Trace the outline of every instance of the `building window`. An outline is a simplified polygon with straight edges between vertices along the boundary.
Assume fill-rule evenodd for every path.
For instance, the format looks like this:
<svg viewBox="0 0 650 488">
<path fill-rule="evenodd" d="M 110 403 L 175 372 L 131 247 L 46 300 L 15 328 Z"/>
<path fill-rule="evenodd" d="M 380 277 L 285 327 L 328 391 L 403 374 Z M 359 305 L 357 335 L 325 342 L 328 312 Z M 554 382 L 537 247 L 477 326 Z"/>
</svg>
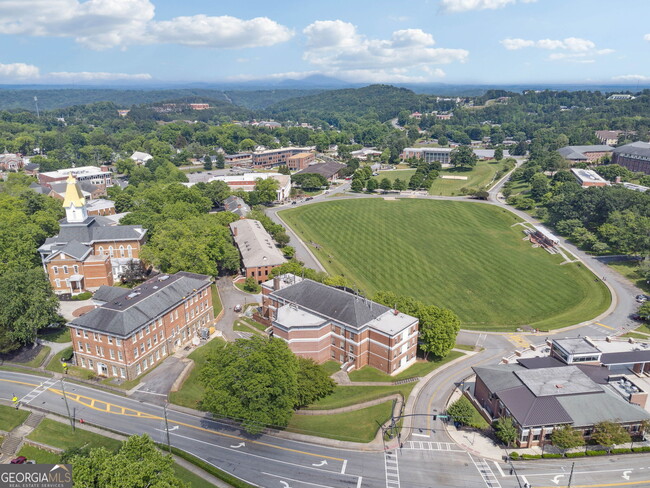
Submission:
<svg viewBox="0 0 650 488">
<path fill-rule="evenodd" d="M 100 350 L 99 346 L 96 345 L 95 348 L 96 346 L 96 355 L 98 355 L 99 356 L 100 354 Z"/>
<path fill-rule="evenodd" d="M 68 274 L 68 267 L 69 266 L 65 265 L 63 267 L 63 272 L 64 274 Z"/>
<path fill-rule="evenodd" d="M 158 343 L 158 336 L 154 334 L 153 339 L 153 343 L 156 344 Z"/>
<path fill-rule="evenodd" d="M 140 339 L 143 339 L 144 335 L 144 330 L 140 330 Z"/>
<path fill-rule="evenodd" d="M 80 337 L 81 335 L 81 331 L 80 329 L 76 329 L 76 333 L 77 337 Z"/>
<path fill-rule="evenodd" d="M 84 344 L 80 342 L 78 343 L 79 349 L 79 351 L 83 352 L 84 348 L 83 345 Z"/>
<path fill-rule="evenodd" d="M 109 246 L 109 256 L 112 257 L 113 257 L 114 254 L 114 250 L 112 246 Z"/>
<path fill-rule="evenodd" d="M 113 376 L 118 376 L 118 372 L 116 367 L 114 366 L 112 366 L 112 372 Z"/>
<path fill-rule="evenodd" d="M 88 359 L 88 366 L 91 370 L 92 369 L 94 368 L 94 364 L 92 359 Z"/>
<path fill-rule="evenodd" d="M 160 332 L 159 336 L 161 341 L 163 340 L 163 331 L 160 331 Z"/>
<path fill-rule="evenodd" d="M 130 245 L 128 245 L 127 248 L 128 257 L 131 258 L 132 258 L 132 246 Z"/>
<path fill-rule="evenodd" d="M 160 352 L 158 349 L 155 354 L 155 358 L 157 362 L 160 358 Z"/>
<path fill-rule="evenodd" d="M 148 368 L 148 362 L 147 358 L 145 358 L 142 363 L 144 371 L 145 370 L 149 369 Z"/>
<path fill-rule="evenodd" d="M 150 326 L 146 326 L 145 330 L 147 335 L 148 334 L 150 333 Z"/>
<path fill-rule="evenodd" d="M 145 352 L 145 345 L 143 342 L 140 346 L 140 352 L 143 353 Z"/>
<path fill-rule="evenodd" d="M 352 345 L 349 346 L 349 351 L 350 353 L 354 353 L 354 346 Z"/>
<path fill-rule="evenodd" d="M 188 320 L 189 322 L 189 315 L 186 311 L 185 316 L 186 323 Z"/>
<path fill-rule="evenodd" d="M 90 343 L 86 343 L 86 351 L 87 353 L 91 353 Z"/>
<path fill-rule="evenodd" d="M 135 359 L 136 358 L 138 357 L 138 349 L 136 346 L 133 351 L 133 355 Z"/>
<path fill-rule="evenodd" d="M 120 257 L 125 257 L 125 250 L 123 245 L 120 245 L 119 249 L 120 251 Z"/>
<path fill-rule="evenodd" d="M 53 266 L 53 268 L 52 269 L 54 274 L 57 275 L 58 275 L 58 268 L 57 266 Z"/>
<path fill-rule="evenodd" d="M 108 338 L 107 339 L 109 344 L 113 344 L 113 338 L 112 336 L 108 336 Z"/>
<path fill-rule="evenodd" d="M 80 357 L 81 366 L 85 368 L 86 367 L 85 360 L 83 357 Z"/>
<path fill-rule="evenodd" d="M 151 347 L 151 339 L 148 339 L 147 342 L 147 349 L 150 349 Z"/>
<path fill-rule="evenodd" d="M 121 344 L 121 339 L 117 338 L 116 337 L 115 342 L 116 346 L 120 346 Z"/>
<path fill-rule="evenodd" d="M 79 270 L 78 265 L 74 265 L 73 268 L 75 274 L 78 274 L 79 272 Z"/>
<path fill-rule="evenodd" d="M 141 373 L 141 368 L 140 364 L 137 364 L 136 367 L 136 375 L 142 374 Z"/>
<path fill-rule="evenodd" d="M 122 351 L 118 350 L 118 359 L 119 361 L 123 361 L 123 356 Z"/>
<path fill-rule="evenodd" d="M 99 246 L 98 249 L 98 251 L 99 255 L 103 255 L 104 253 L 104 251 L 103 246 Z"/>
<path fill-rule="evenodd" d="M 84 338 L 88 338 L 88 334 L 86 330 L 83 331 L 83 336 Z"/>
<path fill-rule="evenodd" d="M 120 376 L 123 378 L 127 377 L 126 376 L 125 368 L 120 368 Z"/>
<path fill-rule="evenodd" d="M 162 354 L 164 357 L 167 353 L 167 350 L 166 345 L 163 345 L 162 350 Z"/>
<path fill-rule="evenodd" d="M 109 350 L 110 356 L 111 359 L 115 359 L 115 357 L 114 350 L 112 349 Z"/>
<path fill-rule="evenodd" d="M 60 289 L 61 285 L 60 279 L 55 279 L 55 285 L 58 289 L 59 287 Z"/>
<path fill-rule="evenodd" d="M 175 318 L 178 319 L 178 309 L 176 309 L 175 312 Z"/>
</svg>

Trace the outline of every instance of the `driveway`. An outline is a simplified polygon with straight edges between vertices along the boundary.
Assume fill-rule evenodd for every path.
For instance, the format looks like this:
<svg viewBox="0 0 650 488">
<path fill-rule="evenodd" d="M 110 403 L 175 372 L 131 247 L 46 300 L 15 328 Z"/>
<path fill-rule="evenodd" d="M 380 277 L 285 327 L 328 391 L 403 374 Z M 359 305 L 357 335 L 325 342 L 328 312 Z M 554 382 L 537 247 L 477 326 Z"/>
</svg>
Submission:
<svg viewBox="0 0 650 488">
<path fill-rule="evenodd" d="M 234 286 L 232 278 L 228 276 L 224 276 L 217 279 L 217 286 L 221 299 L 224 310 L 223 316 L 216 324 L 216 329 L 222 332 L 225 339 L 231 341 L 241 337 L 240 333 L 233 330 L 233 323 L 241 314 L 233 310 L 235 305 L 240 304 L 244 309 L 246 304 L 253 303 L 261 303 L 261 294 L 251 294 L 243 292 Z"/>
<path fill-rule="evenodd" d="M 147 375 L 143 379 L 135 388 L 127 393 L 130 398 L 159 405 L 163 405 L 167 400 L 168 393 L 176 380 L 179 376 L 187 364 L 183 358 L 177 357 L 172 355 L 167 358 L 157 367 Z"/>
</svg>

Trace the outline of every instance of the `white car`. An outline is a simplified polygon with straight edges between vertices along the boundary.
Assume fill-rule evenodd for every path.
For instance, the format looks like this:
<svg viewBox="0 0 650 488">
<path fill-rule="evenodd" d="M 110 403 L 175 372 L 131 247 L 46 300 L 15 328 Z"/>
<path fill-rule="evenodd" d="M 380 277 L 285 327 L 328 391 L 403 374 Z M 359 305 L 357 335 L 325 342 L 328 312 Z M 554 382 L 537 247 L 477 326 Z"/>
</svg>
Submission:
<svg viewBox="0 0 650 488">
<path fill-rule="evenodd" d="M 241 312 L 242 310 L 242 305 L 240 304 L 236 304 L 233 308 L 234 311 L 237 312 Z"/>
</svg>

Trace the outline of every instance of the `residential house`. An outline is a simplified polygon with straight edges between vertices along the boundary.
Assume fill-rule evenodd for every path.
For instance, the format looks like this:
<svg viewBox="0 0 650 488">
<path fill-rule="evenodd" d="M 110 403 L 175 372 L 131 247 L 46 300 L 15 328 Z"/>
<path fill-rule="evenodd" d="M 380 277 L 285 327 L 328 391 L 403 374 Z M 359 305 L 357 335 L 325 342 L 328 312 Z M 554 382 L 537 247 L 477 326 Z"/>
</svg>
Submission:
<svg viewBox="0 0 650 488">
<path fill-rule="evenodd" d="M 138 377 L 196 337 L 201 329 L 210 327 L 215 320 L 210 287 L 213 282 L 209 276 L 183 272 L 172 275 L 157 276 L 132 289 L 101 287 L 95 297 L 100 306 L 68 323 L 76 365 L 94 372 L 98 375 L 125 380 L 132 380 Z"/>
<path fill-rule="evenodd" d="M 10 153 L 5 149 L 4 153 L 0 154 L 0 170 L 15 172 L 23 168 L 24 162 L 22 155 L 18 154 Z"/>
<path fill-rule="evenodd" d="M 240 197 L 234 196 L 230 196 L 225 199 L 223 203 L 225 211 L 231 212 L 237 215 L 241 218 L 245 218 L 251 211 L 250 207 Z"/>
</svg>

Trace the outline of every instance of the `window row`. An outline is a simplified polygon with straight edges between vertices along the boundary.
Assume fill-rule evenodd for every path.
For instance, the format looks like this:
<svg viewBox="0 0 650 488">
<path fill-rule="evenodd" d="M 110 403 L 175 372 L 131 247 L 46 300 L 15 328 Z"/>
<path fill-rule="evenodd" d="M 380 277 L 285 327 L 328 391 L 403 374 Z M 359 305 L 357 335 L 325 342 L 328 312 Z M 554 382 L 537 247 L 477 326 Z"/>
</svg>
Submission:
<svg viewBox="0 0 650 488">
<path fill-rule="evenodd" d="M 126 257 L 133 258 L 133 249 L 130 244 L 125 247 L 121 244 L 118 249 L 119 251 L 119 257 Z M 107 251 L 105 251 L 103 246 L 98 246 L 98 255 L 108 255 L 111 257 L 116 257 L 116 251 L 112 245 L 108 247 Z"/>
<path fill-rule="evenodd" d="M 63 274 L 69 274 L 69 266 L 65 265 L 61 267 L 62 273 Z M 52 270 L 55 276 L 59 274 L 59 269 L 61 269 L 57 266 L 52 266 Z M 74 265 L 72 266 L 73 270 L 73 274 L 77 274 L 79 273 L 79 269 L 78 265 Z"/>
</svg>

